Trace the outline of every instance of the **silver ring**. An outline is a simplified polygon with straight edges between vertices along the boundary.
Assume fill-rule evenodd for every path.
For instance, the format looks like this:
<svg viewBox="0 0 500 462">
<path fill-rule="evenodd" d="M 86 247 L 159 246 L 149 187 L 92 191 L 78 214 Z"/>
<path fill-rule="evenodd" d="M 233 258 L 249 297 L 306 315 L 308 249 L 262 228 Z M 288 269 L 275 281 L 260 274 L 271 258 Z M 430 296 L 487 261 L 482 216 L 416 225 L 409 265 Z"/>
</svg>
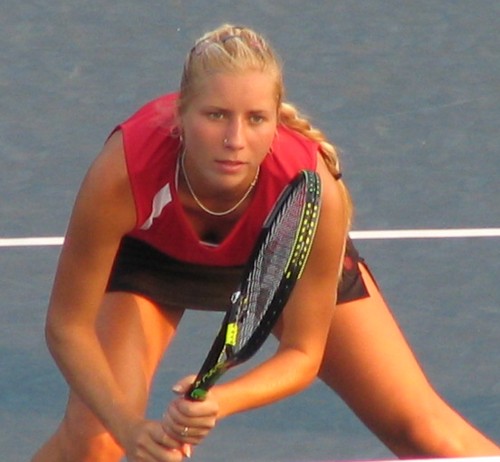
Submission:
<svg viewBox="0 0 500 462">
<path fill-rule="evenodd" d="M 223 143 L 224 147 L 225 145 L 226 147 L 229 142 L 228 138 L 224 138 Z"/>
<path fill-rule="evenodd" d="M 183 430 L 182 430 L 180 434 L 183 438 L 184 437 L 188 436 L 189 427 L 185 426 Z"/>
</svg>

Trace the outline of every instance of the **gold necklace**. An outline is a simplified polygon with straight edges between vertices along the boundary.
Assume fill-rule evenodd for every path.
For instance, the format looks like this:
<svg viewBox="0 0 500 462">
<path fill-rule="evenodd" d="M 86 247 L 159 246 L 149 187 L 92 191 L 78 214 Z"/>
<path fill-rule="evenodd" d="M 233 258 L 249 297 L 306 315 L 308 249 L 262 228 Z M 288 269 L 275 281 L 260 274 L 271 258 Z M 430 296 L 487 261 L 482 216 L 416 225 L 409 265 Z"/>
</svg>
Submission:
<svg viewBox="0 0 500 462">
<path fill-rule="evenodd" d="M 195 193 L 192 187 L 186 172 L 185 165 L 185 151 L 182 151 L 180 162 L 183 175 L 185 179 L 188 190 L 198 206 L 205 212 L 210 215 L 219 217 L 227 215 L 235 211 L 248 197 L 257 182 L 259 175 L 260 170 L 260 166 L 257 167 L 256 175 L 245 193 L 242 197 L 236 204 L 226 211 L 218 212 L 213 211 L 206 207 L 200 200 Z"/>
</svg>

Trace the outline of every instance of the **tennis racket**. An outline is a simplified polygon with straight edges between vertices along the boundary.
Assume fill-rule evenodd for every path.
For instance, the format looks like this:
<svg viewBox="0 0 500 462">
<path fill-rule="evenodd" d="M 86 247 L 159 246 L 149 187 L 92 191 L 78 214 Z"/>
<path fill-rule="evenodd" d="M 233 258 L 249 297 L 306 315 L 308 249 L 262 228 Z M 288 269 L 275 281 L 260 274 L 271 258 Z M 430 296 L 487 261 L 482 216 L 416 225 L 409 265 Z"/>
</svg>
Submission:
<svg viewBox="0 0 500 462">
<path fill-rule="evenodd" d="M 225 316 L 218 334 L 195 380 L 186 394 L 187 399 L 203 400 L 207 392 L 226 371 L 252 357 L 264 343 L 287 302 L 295 284 L 303 272 L 311 249 L 319 217 L 320 198 L 321 186 L 319 176 L 315 172 L 304 170 L 285 188 L 271 212 L 266 219 L 248 264 L 245 268 L 240 286 L 231 296 L 231 304 Z"/>
</svg>

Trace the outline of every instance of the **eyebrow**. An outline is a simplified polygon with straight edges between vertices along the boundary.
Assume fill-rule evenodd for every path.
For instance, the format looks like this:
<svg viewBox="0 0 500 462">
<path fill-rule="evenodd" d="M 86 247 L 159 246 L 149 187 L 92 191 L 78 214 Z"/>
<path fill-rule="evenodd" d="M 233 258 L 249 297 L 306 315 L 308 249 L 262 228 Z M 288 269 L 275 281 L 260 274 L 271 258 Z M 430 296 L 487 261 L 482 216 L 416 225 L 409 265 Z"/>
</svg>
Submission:
<svg viewBox="0 0 500 462">
<path fill-rule="evenodd" d="M 206 105 L 201 107 L 202 110 L 211 111 L 215 111 L 226 112 L 230 113 L 235 111 L 232 110 L 223 106 L 216 105 L 212 104 L 208 104 Z M 245 112 L 252 114 L 266 114 L 271 112 L 275 112 L 270 109 L 257 108 L 255 109 L 251 109 Z"/>
</svg>

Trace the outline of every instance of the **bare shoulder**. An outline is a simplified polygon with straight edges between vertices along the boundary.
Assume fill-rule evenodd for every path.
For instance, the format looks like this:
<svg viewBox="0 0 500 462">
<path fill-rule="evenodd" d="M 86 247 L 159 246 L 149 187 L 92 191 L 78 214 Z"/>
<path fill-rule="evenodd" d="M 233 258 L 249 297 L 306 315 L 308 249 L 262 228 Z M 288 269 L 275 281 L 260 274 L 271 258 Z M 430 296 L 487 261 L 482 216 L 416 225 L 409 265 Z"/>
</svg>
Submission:
<svg viewBox="0 0 500 462">
<path fill-rule="evenodd" d="M 83 188 L 89 180 L 98 184 L 92 184 L 93 187 L 112 188 L 122 187 L 126 188 L 128 181 L 127 169 L 126 164 L 122 136 L 120 131 L 116 131 L 110 137 L 104 145 L 101 151 L 96 158 L 89 169 L 82 185 Z"/>
<path fill-rule="evenodd" d="M 101 151 L 90 167 L 81 185 L 75 204 L 69 231 L 77 234 L 79 229 L 91 229 L 95 227 L 95 231 L 104 235 L 108 233 L 116 237 L 124 234 L 133 229 L 135 222 L 135 206 L 128 176 L 121 133 L 117 131 L 107 140 Z"/>
<path fill-rule="evenodd" d="M 49 318 L 51 324 L 60 325 L 60 320 L 67 321 L 72 317 L 72 322 L 79 319 L 85 321 L 89 310 L 97 310 L 119 245 L 123 236 L 135 226 L 135 208 L 129 184 L 120 133 L 115 133 L 105 144 L 88 171 L 82 183 L 74 205 L 59 262 L 50 303 Z"/>
</svg>

